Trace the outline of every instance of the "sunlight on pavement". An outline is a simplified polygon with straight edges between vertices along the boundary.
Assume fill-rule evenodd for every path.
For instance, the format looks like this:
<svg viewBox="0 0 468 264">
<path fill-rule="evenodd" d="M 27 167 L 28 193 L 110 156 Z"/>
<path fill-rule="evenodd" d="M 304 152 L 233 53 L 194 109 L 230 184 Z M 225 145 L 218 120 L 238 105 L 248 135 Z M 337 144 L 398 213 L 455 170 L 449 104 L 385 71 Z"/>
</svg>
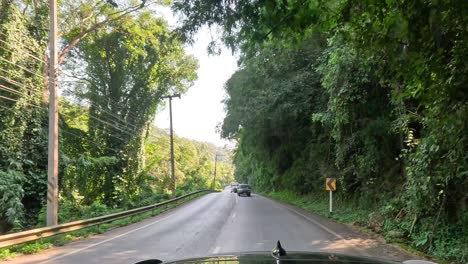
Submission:
<svg viewBox="0 0 468 264">
<path fill-rule="evenodd" d="M 344 240 L 330 241 L 329 243 L 325 243 L 328 245 L 323 249 L 330 250 L 347 249 L 351 247 L 353 247 L 361 249 L 367 249 L 372 248 L 378 246 L 377 241 L 370 239 L 347 239 L 349 240 Z"/>
</svg>

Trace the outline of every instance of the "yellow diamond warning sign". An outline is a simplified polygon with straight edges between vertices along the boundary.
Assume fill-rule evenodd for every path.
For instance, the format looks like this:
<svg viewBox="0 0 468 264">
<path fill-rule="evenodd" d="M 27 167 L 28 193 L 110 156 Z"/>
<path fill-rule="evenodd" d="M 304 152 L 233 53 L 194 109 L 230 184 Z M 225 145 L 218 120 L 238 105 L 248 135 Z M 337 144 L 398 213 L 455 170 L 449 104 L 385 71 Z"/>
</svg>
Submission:
<svg viewBox="0 0 468 264">
<path fill-rule="evenodd" d="M 336 178 L 326 178 L 326 190 L 329 191 L 336 191 Z"/>
</svg>

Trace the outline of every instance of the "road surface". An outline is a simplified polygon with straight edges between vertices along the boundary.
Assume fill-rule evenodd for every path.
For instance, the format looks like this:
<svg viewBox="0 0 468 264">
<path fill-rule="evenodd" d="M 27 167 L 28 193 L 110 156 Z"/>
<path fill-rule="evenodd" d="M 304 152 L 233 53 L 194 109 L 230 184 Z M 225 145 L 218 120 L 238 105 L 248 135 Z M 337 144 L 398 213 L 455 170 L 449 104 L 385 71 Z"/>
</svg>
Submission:
<svg viewBox="0 0 468 264">
<path fill-rule="evenodd" d="M 72 264 L 95 263 L 134 263 L 145 259 L 156 258 L 166 261 L 192 257 L 226 253 L 253 251 L 271 251 L 277 240 L 281 241 L 284 248 L 288 251 L 323 251 L 372 256 L 396 260 L 412 258 L 392 247 L 355 232 L 349 228 L 291 206 L 285 205 L 255 194 L 250 197 L 240 197 L 227 191 L 223 192 L 207 194 L 163 214 L 125 227 L 115 229 L 103 234 L 70 243 L 65 246 L 51 249 L 32 255 L 18 257 L 5 263 L 63 263 Z"/>
</svg>

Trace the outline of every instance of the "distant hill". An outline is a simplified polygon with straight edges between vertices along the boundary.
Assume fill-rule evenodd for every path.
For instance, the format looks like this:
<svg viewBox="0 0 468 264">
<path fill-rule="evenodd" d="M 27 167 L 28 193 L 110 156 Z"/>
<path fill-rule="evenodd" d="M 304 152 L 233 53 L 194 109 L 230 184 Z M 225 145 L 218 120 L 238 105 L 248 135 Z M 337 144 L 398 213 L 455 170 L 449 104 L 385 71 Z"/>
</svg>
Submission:
<svg viewBox="0 0 468 264">
<path fill-rule="evenodd" d="M 208 142 L 199 141 L 182 137 L 177 136 L 177 135 L 174 131 L 174 136 L 175 138 L 189 141 L 193 144 L 196 145 L 203 145 L 207 148 L 210 149 L 214 160 L 215 154 L 218 154 L 218 161 L 227 162 L 231 163 L 232 160 L 233 150 L 227 147 L 216 146 L 215 144 Z M 153 129 L 152 134 L 157 137 L 170 137 L 170 129 L 168 128 L 161 128 L 154 126 L 153 125 L 152 131 Z"/>
</svg>

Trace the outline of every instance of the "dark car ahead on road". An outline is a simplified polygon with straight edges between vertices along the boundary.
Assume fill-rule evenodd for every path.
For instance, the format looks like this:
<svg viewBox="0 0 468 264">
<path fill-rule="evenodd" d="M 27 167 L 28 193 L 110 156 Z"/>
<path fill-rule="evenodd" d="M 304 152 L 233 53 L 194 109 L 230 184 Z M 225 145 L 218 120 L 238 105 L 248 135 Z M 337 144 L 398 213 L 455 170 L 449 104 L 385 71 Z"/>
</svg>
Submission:
<svg viewBox="0 0 468 264">
<path fill-rule="evenodd" d="M 237 193 L 238 189 L 238 184 L 231 184 L 231 193 Z"/>
<path fill-rule="evenodd" d="M 238 197 L 239 196 L 241 196 L 243 194 L 247 196 L 251 196 L 251 189 L 250 185 L 246 184 L 240 184 L 237 190 Z"/>
</svg>

